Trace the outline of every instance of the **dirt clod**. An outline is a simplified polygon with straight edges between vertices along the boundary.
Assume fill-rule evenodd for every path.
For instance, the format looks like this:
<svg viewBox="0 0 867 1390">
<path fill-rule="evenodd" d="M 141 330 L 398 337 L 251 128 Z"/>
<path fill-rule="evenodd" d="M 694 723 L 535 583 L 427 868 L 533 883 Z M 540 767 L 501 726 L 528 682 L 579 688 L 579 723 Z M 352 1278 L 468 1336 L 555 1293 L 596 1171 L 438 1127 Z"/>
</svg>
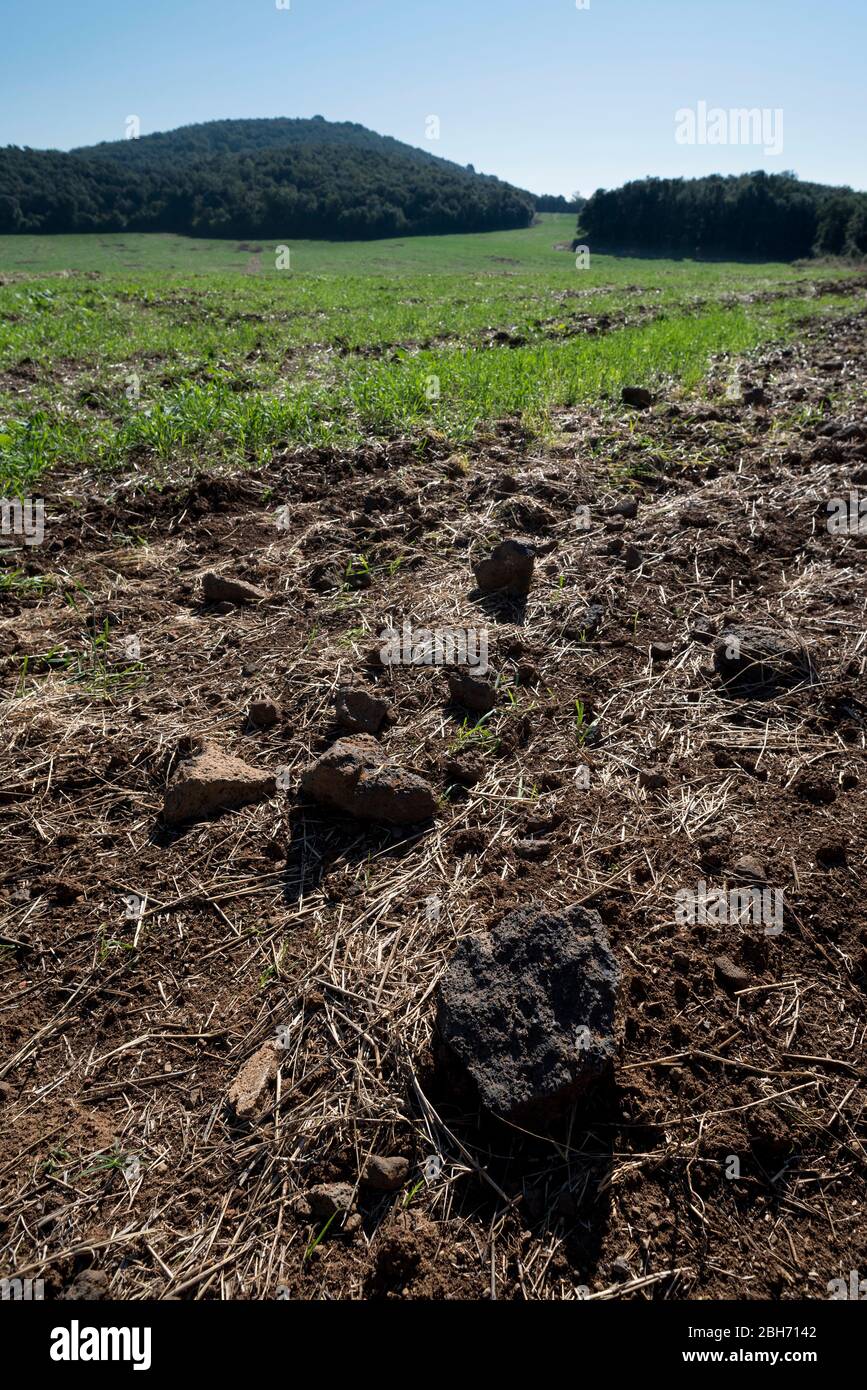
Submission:
<svg viewBox="0 0 867 1390">
<path fill-rule="evenodd" d="M 354 1204 L 354 1190 L 351 1184 L 344 1182 L 321 1183 L 308 1190 L 306 1197 L 314 1217 L 328 1219 L 338 1214 L 351 1212 Z"/>
<path fill-rule="evenodd" d="M 652 405 L 653 401 L 652 393 L 648 389 L 641 387 L 625 386 L 621 392 L 621 399 L 624 404 L 635 409 L 647 409 Z"/>
<path fill-rule="evenodd" d="M 389 702 L 372 695 L 362 688 L 343 687 L 338 690 L 335 700 L 335 716 L 339 724 L 349 732 L 375 735 L 379 734 L 384 724 L 390 721 L 392 714 Z"/>
<path fill-rule="evenodd" d="M 721 955 L 714 959 L 714 967 L 717 980 L 724 988 L 732 992 L 746 988 L 749 984 L 751 978 L 748 972 L 739 966 L 727 955 Z"/>
<path fill-rule="evenodd" d="M 473 568 L 477 586 L 484 595 L 502 591 L 516 597 L 524 597 L 528 593 L 532 578 L 536 552 L 533 547 L 519 540 L 508 539 L 497 545 L 489 557 L 476 563 Z"/>
<path fill-rule="evenodd" d="M 281 710 L 279 705 L 275 700 L 268 698 L 262 698 L 252 702 L 249 708 L 248 717 L 251 725 L 258 728 L 269 728 L 274 726 L 279 720 L 281 716 Z"/>
<path fill-rule="evenodd" d="M 79 1272 L 63 1290 L 59 1297 L 65 1301 L 102 1301 L 108 1297 L 109 1278 L 103 1271 L 95 1269 L 86 1269 Z"/>
<path fill-rule="evenodd" d="M 495 707 L 497 700 L 496 689 L 491 683 L 466 671 L 449 671 L 447 677 L 450 696 L 455 703 L 477 712 L 487 712 Z"/>
<path fill-rule="evenodd" d="M 801 644 L 791 635 L 752 625 L 731 625 L 725 629 L 716 643 L 714 651 L 714 667 L 722 682 L 734 691 L 747 691 L 789 686 L 811 679 L 812 667 L 808 654 Z"/>
</svg>

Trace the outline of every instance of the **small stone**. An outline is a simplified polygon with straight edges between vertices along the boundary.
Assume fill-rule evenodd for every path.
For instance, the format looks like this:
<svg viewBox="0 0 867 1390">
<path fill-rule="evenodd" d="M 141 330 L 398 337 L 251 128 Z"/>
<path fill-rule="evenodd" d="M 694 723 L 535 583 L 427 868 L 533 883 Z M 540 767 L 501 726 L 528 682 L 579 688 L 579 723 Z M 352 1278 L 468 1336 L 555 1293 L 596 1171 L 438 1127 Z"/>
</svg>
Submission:
<svg viewBox="0 0 867 1390">
<path fill-rule="evenodd" d="M 352 1184 L 341 1182 L 320 1184 L 308 1190 L 305 1195 L 314 1216 L 320 1219 L 327 1219 L 341 1213 L 349 1214 L 354 1204 L 354 1190 Z"/>
<path fill-rule="evenodd" d="M 634 409 L 647 409 L 653 404 L 653 395 L 647 388 L 626 386 L 621 390 L 621 399 L 624 404 Z"/>
<path fill-rule="evenodd" d="M 449 670 L 447 674 L 448 685 L 451 698 L 455 703 L 478 712 L 487 712 L 494 708 L 497 702 L 496 689 L 490 682 L 475 676 L 464 670 Z"/>
<path fill-rule="evenodd" d="M 658 641 L 653 641 L 650 647 L 650 658 L 653 663 L 662 663 L 671 660 L 674 652 L 674 646 L 670 643 Z"/>
<path fill-rule="evenodd" d="M 532 861 L 541 861 L 548 857 L 551 851 L 551 844 L 544 839 L 536 838 L 517 839 L 514 844 L 514 854 L 520 859 Z"/>
<path fill-rule="evenodd" d="M 201 819 L 225 809 L 233 809 L 266 799 L 274 793 L 276 785 L 274 776 L 214 747 L 207 745 L 203 751 L 179 768 L 164 797 L 163 818 L 170 825 Z"/>
<path fill-rule="evenodd" d="M 273 1042 L 268 1042 L 260 1047 L 244 1064 L 228 1089 L 227 1097 L 230 1105 L 238 1118 L 246 1118 L 255 1112 L 270 1084 L 277 1075 L 277 1053 Z"/>
<path fill-rule="evenodd" d="M 649 790 L 661 790 L 668 786 L 668 780 L 665 774 L 659 770 L 647 769 L 641 769 L 638 774 L 638 781 L 639 787 Z"/>
<path fill-rule="evenodd" d="M 281 710 L 277 702 L 269 698 L 262 698 L 251 703 L 248 712 L 248 718 L 251 725 L 258 728 L 270 728 L 280 720 Z"/>
<path fill-rule="evenodd" d="M 737 860 L 732 867 L 732 876 L 736 882 L 749 884 L 754 883 L 767 883 L 767 871 L 764 865 L 754 857 L 746 856 Z"/>
<path fill-rule="evenodd" d="M 535 549 L 528 544 L 509 538 L 496 546 L 489 557 L 480 561 L 473 566 L 477 586 L 484 595 L 501 591 L 517 597 L 525 597 L 529 591 L 535 559 Z"/>
<path fill-rule="evenodd" d="M 736 964 L 728 955 L 722 955 L 714 959 L 714 967 L 717 980 L 724 988 L 732 992 L 740 990 L 748 986 L 751 978 L 749 973 Z"/>
<path fill-rule="evenodd" d="M 588 604 L 586 608 L 576 621 L 571 621 L 564 630 L 564 635 L 574 640 L 582 640 L 591 641 L 596 637 L 602 625 L 605 615 L 604 606 L 596 602 Z"/>
<path fill-rule="evenodd" d="M 380 747 L 372 737 L 361 735 L 354 739 L 339 739 L 304 772 L 301 782 L 301 791 L 316 801 L 362 819 L 402 825 L 429 820 L 437 810 L 436 797 L 430 784 L 421 777 L 386 760 Z"/>
<path fill-rule="evenodd" d="M 401 1156 L 386 1156 L 370 1155 L 366 1161 L 362 1174 L 362 1182 L 366 1186 L 380 1192 L 393 1192 L 401 1187 L 409 1173 L 409 1159 Z"/>
<path fill-rule="evenodd" d="M 372 695 L 362 688 L 343 687 L 338 690 L 335 700 L 335 716 L 339 724 L 349 732 L 377 735 L 392 715 L 391 708 L 387 701 Z"/>
<path fill-rule="evenodd" d="M 219 604 L 225 602 L 233 604 L 245 604 L 258 603 L 268 598 L 268 594 L 261 589 L 245 581 L 210 571 L 202 577 L 202 588 L 204 600 L 208 603 Z"/>
</svg>

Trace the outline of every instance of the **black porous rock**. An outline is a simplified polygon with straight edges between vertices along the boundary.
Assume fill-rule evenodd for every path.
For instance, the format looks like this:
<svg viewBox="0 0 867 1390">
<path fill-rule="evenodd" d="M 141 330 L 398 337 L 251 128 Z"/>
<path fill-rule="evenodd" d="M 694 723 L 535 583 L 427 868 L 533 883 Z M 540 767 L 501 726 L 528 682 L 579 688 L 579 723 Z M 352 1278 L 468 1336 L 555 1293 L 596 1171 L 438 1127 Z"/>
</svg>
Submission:
<svg viewBox="0 0 867 1390">
<path fill-rule="evenodd" d="M 560 912 L 529 906 L 512 911 L 492 930 L 461 941 L 439 986 L 437 1027 L 441 1058 L 469 1075 L 482 1108 L 493 1115 L 517 1123 L 545 1124 L 558 1118 L 599 1081 L 611 1073 L 616 1050 L 615 1011 L 620 972 L 598 913 L 575 905 Z"/>
<path fill-rule="evenodd" d="M 805 682 L 810 683 L 815 675 L 809 653 L 796 636 L 752 625 L 732 624 L 725 629 L 717 641 L 714 652 L 714 666 L 724 685 L 736 692 L 790 687 Z"/>
</svg>

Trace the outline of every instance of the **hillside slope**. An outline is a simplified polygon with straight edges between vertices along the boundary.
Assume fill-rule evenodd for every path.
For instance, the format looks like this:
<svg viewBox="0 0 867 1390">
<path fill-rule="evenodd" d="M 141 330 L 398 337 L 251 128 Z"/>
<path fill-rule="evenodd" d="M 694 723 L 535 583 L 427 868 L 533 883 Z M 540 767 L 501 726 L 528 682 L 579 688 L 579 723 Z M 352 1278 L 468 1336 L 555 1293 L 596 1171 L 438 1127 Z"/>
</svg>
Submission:
<svg viewBox="0 0 867 1390">
<path fill-rule="evenodd" d="M 315 119 L 226 120 L 64 152 L 11 147 L 0 150 L 0 233 L 30 232 L 153 231 L 209 236 L 354 238 L 496 230 L 529 225 L 534 209 L 532 194 L 356 125 Z"/>
</svg>

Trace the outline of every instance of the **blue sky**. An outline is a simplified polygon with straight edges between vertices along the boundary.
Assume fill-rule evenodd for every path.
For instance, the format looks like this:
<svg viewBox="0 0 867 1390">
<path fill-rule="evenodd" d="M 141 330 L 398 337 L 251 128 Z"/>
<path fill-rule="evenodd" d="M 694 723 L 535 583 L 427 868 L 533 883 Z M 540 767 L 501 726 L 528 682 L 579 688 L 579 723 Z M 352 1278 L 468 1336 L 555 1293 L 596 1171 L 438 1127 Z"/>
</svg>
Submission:
<svg viewBox="0 0 867 1390">
<path fill-rule="evenodd" d="M 581 10 L 573 0 L 288 0 L 207 0 L 78 0 L 77 4 L 45 5 L 29 0 L 4 0 L 0 57 L 0 143 L 62 148 L 122 137 L 127 116 L 139 115 L 142 133 L 220 117 L 289 115 L 351 120 L 539 192 L 585 193 L 641 176 L 794 169 L 802 178 L 867 188 L 867 132 L 864 67 L 867 50 L 867 0 L 592 0 Z M 752 145 L 686 145 L 675 142 L 675 112 L 701 102 L 712 108 L 757 107 L 783 111 L 783 151 L 773 157 Z M 426 140 L 426 118 L 439 116 L 440 139 Z"/>
</svg>

